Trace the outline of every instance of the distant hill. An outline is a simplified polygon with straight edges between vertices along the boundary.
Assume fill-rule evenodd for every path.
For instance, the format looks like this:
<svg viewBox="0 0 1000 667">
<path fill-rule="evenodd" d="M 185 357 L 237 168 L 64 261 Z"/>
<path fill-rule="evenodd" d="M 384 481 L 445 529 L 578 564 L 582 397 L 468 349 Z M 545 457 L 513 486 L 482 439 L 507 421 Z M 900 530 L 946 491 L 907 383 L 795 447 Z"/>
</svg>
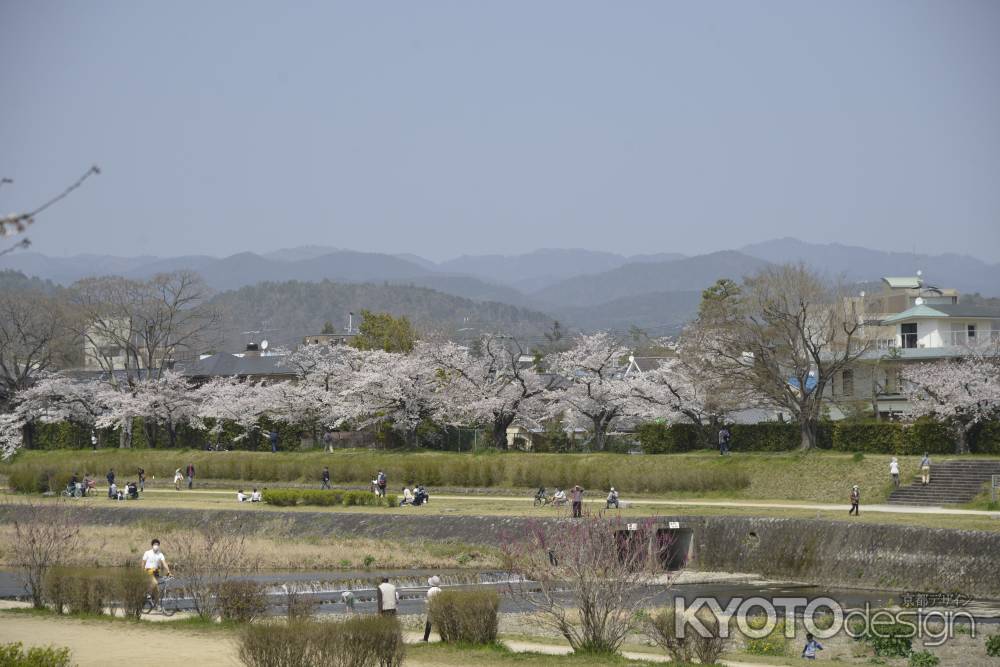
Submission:
<svg viewBox="0 0 1000 667">
<path fill-rule="evenodd" d="M 524 336 L 536 336 L 552 324 L 553 317 L 543 313 L 496 302 L 479 302 L 446 294 L 422 287 L 388 284 L 284 281 L 262 283 L 216 294 L 210 302 L 222 312 L 225 349 L 239 349 L 245 343 L 241 331 L 272 330 L 264 334 L 273 345 L 295 346 L 307 334 L 319 332 L 327 320 L 342 327 L 349 312 L 359 313 L 363 309 L 408 316 L 420 330 L 447 333 L 457 339 L 472 339 L 482 332 L 500 332 Z"/>
<path fill-rule="evenodd" d="M 940 287 L 955 288 L 964 293 L 979 293 L 988 296 L 1000 296 L 1000 264 L 991 264 L 970 256 L 953 254 L 930 255 L 901 252 L 888 252 L 835 243 L 827 244 L 808 243 L 792 238 L 784 238 L 749 245 L 739 250 L 745 254 L 774 263 L 801 261 L 815 270 L 823 272 L 832 278 L 842 277 L 849 281 L 876 281 L 885 276 L 911 276 L 921 269 L 926 283 Z"/>
<path fill-rule="evenodd" d="M 710 285 L 720 278 L 727 277 L 737 280 L 766 266 L 768 262 L 734 251 L 724 251 L 705 255 L 663 262 L 642 262 L 629 264 L 598 274 L 571 278 L 530 294 L 538 303 L 559 306 L 592 306 L 619 299 L 653 293 L 700 290 Z"/>
<path fill-rule="evenodd" d="M 527 292 L 540 289 L 570 277 L 600 273 L 624 265 L 629 260 L 625 257 L 614 253 L 576 249 L 541 249 L 518 255 L 466 255 L 438 264 L 438 269 L 446 272 L 472 275 L 489 281 L 512 286 Z"/>
<path fill-rule="evenodd" d="M 590 306 L 567 307 L 550 309 L 560 320 L 584 331 L 609 330 L 624 332 L 635 326 L 655 337 L 678 334 L 683 326 L 696 317 L 701 295 L 701 290 L 657 292 L 622 298 Z"/>
</svg>

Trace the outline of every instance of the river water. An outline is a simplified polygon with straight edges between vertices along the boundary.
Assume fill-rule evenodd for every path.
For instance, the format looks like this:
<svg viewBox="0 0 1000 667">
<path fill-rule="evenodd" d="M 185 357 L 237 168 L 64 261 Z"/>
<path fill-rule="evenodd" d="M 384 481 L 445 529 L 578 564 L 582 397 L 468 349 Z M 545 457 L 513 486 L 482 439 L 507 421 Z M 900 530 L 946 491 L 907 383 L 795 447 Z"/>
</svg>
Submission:
<svg viewBox="0 0 1000 667">
<path fill-rule="evenodd" d="M 302 571 L 279 571 L 255 573 L 241 578 L 262 582 L 267 589 L 272 613 L 281 613 L 289 591 L 311 598 L 318 604 L 317 611 L 321 614 L 339 614 L 350 613 L 342 599 L 343 591 L 352 591 L 355 611 L 367 613 L 375 612 L 375 587 L 383 576 L 388 577 L 400 593 L 399 614 L 422 614 L 426 611 L 425 599 L 428 576 L 439 575 L 443 588 L 496 588 L 501 594 L 501 612 L 512 613 L 528 611 L 523 602 L 506 594 L 510 586 L 503 573 L 462 570 L 409 570 Z M 653 606 L 660 607 L 671 605 L 676 597 L 682 596 L 690 603 L 695 597 L 713 597 L 724 609 L 733 598 L 749 599 L 758 597 L 769 601 L 779 598 L 830 598 L 851 609 L 869 607 L 873 609 L 898 606 L 906 601 L 909 595 L 900 592 L 862 589 L 830 589 L 812 585 L 766 581 L 749 577 L 739 578 L 724 574 L 701 573 L 694 581 L 652 586 Z M 968 602 L 961 608 L 981 622 L 1000 623 L 1000 600 L 975 599 Z M 0 569 L 0 598 L 12 599 L 24 596 L 25 591 L 16 572 Z M 927 609 L 948 609 L 932 602 Z M 183 578 L 177 578 L 177 583 L 182 586 Z"/>
</svg>

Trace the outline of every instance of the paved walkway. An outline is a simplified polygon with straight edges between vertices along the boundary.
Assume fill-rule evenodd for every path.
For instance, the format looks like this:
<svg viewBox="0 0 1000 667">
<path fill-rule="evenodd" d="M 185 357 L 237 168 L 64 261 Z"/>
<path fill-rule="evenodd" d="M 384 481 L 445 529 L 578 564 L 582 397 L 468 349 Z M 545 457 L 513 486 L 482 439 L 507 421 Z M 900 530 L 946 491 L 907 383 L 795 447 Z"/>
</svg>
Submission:
<svg viewBox="0 0 1000 667">
<path fill-rule="evenodd" d="M 637 504 L 670 507 L 718 507 L 803 510 L 838 512 L 847 513 L 848 503 L 836 504 L 752 501 L 742 500 L 711 500 L 705 499 L 683 500 L 644 498 L 630 499 L 623 496 L 622 501 L 625 506 L 630 502 Z M 1000 517 L 1000 512 L 995 511 L 923 506 L 876 504 L 862 504 L 861 510 L 867 512 L 909 514 L 919 514 Z M 477 501 L 488 500 L 495 502 L 531 503 L 532 497 L 497 495 L 465 495 L 433 494 L 432 499 Z M 210 489 L 195 489 L 194 492 L 201 494 L 235 495 L 235 491 Z M 147 489 L 146 493 L 184 493 L 168 489 Z M 590 499 L 585 502 L 589 505 L 604 505 L 604 500 Z"/>
</svg>

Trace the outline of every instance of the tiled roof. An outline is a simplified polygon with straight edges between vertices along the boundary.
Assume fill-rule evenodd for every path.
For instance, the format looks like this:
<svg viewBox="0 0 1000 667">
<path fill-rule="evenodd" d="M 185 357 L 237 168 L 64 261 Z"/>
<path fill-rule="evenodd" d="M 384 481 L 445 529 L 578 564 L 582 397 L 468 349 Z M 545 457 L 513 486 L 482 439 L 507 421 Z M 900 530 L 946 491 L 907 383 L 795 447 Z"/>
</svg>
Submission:
<svg viewBox="0 0 1000 667">
<path fill-rule="evenodd" d="M 263 376 L 272 375 L 289 376 L 295 374 L 295 370 L 286 364 L 287 356 L 277 355 L 244 356 L 240 357 L 227 353 L 220 353 L 182 365 L 178 364 L 175 368 L 183 375 L 189 377 L 248 376 Z"/>
<path fill-rule="evenodd" d="M 937 304 L 931 305 L 923 304 L 915 306 L 903 312 L 890 316 L 883 320 L 883 324 L 890 324 L 905 320 L 919 318 L 946 318 L 950 317 L 965 318 L 1000 319 L 1000 311 L 982 306 L 960 304 Z"/>
<path fill-rule="evenodd" d="M 910 288 L 908 289 L 919 288 L 921 285 L 921 278 L 914 276 L 912 277 L 884 277 L 883 280 L 890 288 Z"/>
</svg>

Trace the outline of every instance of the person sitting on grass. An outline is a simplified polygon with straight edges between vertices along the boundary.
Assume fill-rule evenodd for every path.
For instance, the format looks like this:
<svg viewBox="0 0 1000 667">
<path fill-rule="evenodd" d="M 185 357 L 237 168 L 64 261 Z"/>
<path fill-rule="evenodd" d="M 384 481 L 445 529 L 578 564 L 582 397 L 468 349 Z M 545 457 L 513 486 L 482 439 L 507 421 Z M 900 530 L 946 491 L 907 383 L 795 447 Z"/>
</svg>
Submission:
<svg viewBox="0 0 1000 667">
<path fill-rule="evenodd" d="M 414 500 L 414 496 L 412 492 L 409 487 L 404 487 L 402 490 L 402 498 L 400 501 L 400 506 L 408 505 L 412 505 Z"/>
<path fill-rule="evenodd" d="M 567 503 L 567 497 L 565 492 L 561 488 L 557 487 L 557 489 L 552 498 L 551 502 L 555 505 L 563 505 Z"/>
<path fill-rule="evenodd" d="M 251 495 L 250 500 L 252 502 L 262 502 L 262 497 L 261 492 L 256 488 L 254 488 Z"/>
<path fill-rule="evenodd" d="M 126 487 L 127 491 L 127 498 L 131 500 L 137 500 L 139 497 L 138 487 L 136 482 L 129 482 Z"/>
<path fill-rule="evenodd" d="M 413 501 L 413 506 L 419 506 L 428 502 L 429 502 L 429 495 L 423 486 L 424 485 L 418 485 L 414 494 Z"/>
<path fill-rule="evenodd" d="M 239 489 L 237 493 L 237 498 L 238 502 L 242 503 L 247 501 L 250 497 L 245 494 L 243 489 Z"/>
</svg>

